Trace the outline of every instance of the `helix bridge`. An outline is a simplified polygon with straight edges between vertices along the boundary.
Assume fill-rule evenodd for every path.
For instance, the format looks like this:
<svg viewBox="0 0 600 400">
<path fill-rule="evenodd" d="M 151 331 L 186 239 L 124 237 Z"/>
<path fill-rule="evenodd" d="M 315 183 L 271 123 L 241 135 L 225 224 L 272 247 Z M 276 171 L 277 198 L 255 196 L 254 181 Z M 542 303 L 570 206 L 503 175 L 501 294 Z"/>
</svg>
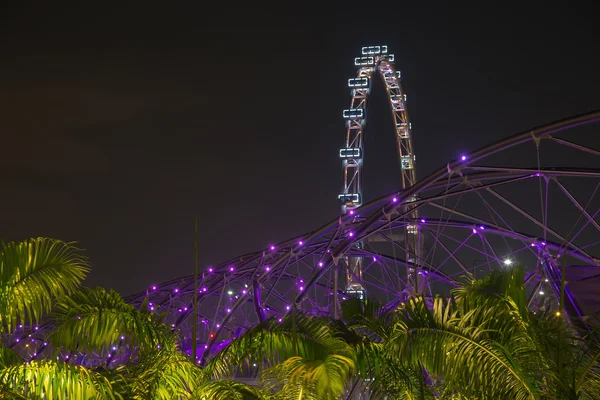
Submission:
<svg viewBox="0 0 600 400">
<path fill-rule="evenodd" d="M 337 196 L 342 211 L 330 221 L 310 232 L 276 243 L 267 243 L 260 249 L 205 268 L 198 276 L 188 275 L 148 287 L 145 291 L 128 297 L 130 303 L 165 315 L 165 321 L 181 338 L 183 347 L 188 353 L 195 347 L 198 362 L 211 358 L 232 340 L 256 324 L 269 318 L 281 319 L 294 308 L 312 314 L 339 318 L 340 302 L 351 297 L 376 299 L 388 307 L 394 307 L 409 296 L 417 294 L 430 298 L 437 294 L 444 295 L 466 279 L 482 278 L 492 271 L 510 268 L 516 264 L 524 265 L 528 302 L 532 308 L 552 312 L 558 311 L 563 269 L 566 275 L 564 311 L 585 326 L 600 313 L 600 218 L 600 151 L 592 148 L 591 139 L 598 134 L 593 123 L 600 121 L 600 111 L 577 115 L 518 133 L 507 132 L 506 138 L 449 161 L 440 161 L 439 169 L 417 179 L 414 135 L 407 109 L 407 96 L 402 89 L 401 75 L 387 46 L 366 46 L 354 60 L 356 75 L 348 79 L 350 103 L 340 114 L 340 135 L 344 133 L 339 155 L 343 171 L 341 190 Z M 399 168 L 388 173 L 397 177 L 398 188 L 394 193 L 364 203 L 362 172 L 365 152 L 364 141 L 369 95 L 377 78 L 383 82 L 394 128 Z M 9 345 L 29 359 L 44 357 L 47 348 L 42 327 L 20 327 L 9 337 Z M 109 357 L 115 364 L 127 350 L 126 346 L 114 346 Z M 63 360 L 82 359 L 81 354 L 59 354 Z M 192 330 L 194 318 L 198 327 L 195 339 Z"/>
</svg>

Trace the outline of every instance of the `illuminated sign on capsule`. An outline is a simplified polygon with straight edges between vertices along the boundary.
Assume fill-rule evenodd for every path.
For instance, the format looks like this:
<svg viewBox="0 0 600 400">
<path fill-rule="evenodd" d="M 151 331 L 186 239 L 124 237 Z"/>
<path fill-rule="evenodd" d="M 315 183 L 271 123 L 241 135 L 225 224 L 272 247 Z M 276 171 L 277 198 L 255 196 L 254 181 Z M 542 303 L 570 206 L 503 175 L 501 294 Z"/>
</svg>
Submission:
<svg viewBox="0 0 600 400">
<path fill-rule="evenodd" d="M 383 54 L 387 53 L 388 49 L 388 46 L 384 45 L 382 46 L 368 46 L 362 47 L 362 54 L 364 55 L 379 54 Z"/>
</svg>

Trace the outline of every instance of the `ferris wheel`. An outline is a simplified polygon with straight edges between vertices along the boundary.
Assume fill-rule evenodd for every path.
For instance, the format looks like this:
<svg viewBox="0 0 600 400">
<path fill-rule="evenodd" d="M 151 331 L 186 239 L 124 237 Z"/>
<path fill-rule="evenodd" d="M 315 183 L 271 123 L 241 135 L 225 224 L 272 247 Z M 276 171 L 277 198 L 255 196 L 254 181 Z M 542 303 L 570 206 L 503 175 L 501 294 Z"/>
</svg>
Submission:
<svg viewBox="0 0 600 400">
<path fill-rule="evenodd" d="M 181 337 L 184 349 L 190 351 L 196 341 L 198 362 L 216 354 L 234 338 L 259 322 L 271 318 L 278 320 L 296 308 L 315 315 L 336 317 L 340 301 L 352 296 L 367 296 L 391 308 L 405 299 L 408 287 L 428 299 L 447 294 L 462 281 L 483 278 L 492 271 L 523 264 L 528 301 L 532 309 L 550 313 L 558 309 L 561 296 L 561 279 L 568 280 L 562 305 L 570 318 L 584 325 L 600 315 L 600 204 L 600 149 L 593 148 L 600 111 L 594 111 L 523 131 L 448 161 L 440 162 L 440 168 L 417 181 L 410 125 L 398 73 L 393 66 L 394 59 L 385 46 L 368 46 L 356 60 L 358 76 L 349 80 L 352 93 L 351 107 L 342 113 L 346 126 L 346 139 L 340 154 L 344 168 L 341 215 L 311 232 L 276 243 L 266 243 L 262 249 L 205 268 L 197 281 L 191 275 L 152 285 L 143 292 L 128 297 L 130 303 L 165 315 L 164 321 Z M 367 97 L 373 80 L 378 75 L 383 78 L 394 118 L 402 176 L 397 191 L 364 204 L 360 185 Z M 23 327 L 12 335 L 9 344 L 28 359 L 43 356 L 45 347 L 43 332 Z M 128 353 L 117 346 L 110 358 L 116 363 Z M 194 319 L 199 323 L 198 335 L 193 338 L 191 326 Z M 84 355 L 61 354 L 64 360 L 81 359 Z"/>
<path fill-rule="evenodd" d="M 361 206 L 363 201 L 362 182 L 362 172 L 364 149 L 364 137 L 367 115 L 367 102 L 372 86 L 372 81 L 378 76 L 382 79 L 386 92 L 386 97 L 392 113 L 400 168 L 400 176 L 399 187 L 406 188 L 411 186 L 416 182 L 415 157 L 412 140 L 412 129 L 406 106 L 407 96 L 403 91 L 400 80 L 402 74 L 394 68 L 395 56 L 388 52 L 388 46 L 383 45 L 361 47 L 361 56 L 354 58 L 354 65 L 358 68 L 357 77 L 348 80 L 348 85 L 351 90 L 350 108 L 343 110 L 342 115 L 346 123 L 346 131 L 344 141 L 344 147 L 340 149 L 339 155 L 342 160 L 343 174 L 342 194 L 337 195 L 342 204 L 342 214 L 355 215 L 355 209 Z M 422 249 L 418 225 L 412 224 L 404 229 L 403 239 L 405 244 L 405 258 L 415 265 L 406 269 L 406 284 L 403 289 L 418 293 L 422 283 L 418 261 Z M 362 299 L 365 295 L 365 290 L 360 281 L 364 261 L 362 257 L 346 257 L 346 262 L 349 267 L 346 276 L 346 293 Z M 418 210 L 409 204 L 416 198 L 412 197 L 405 202 L 404 208 L 414 220 L 418 220 Z M 354 245 L 360 249 L 365 243 L 358 242 Z"/>
</svg>

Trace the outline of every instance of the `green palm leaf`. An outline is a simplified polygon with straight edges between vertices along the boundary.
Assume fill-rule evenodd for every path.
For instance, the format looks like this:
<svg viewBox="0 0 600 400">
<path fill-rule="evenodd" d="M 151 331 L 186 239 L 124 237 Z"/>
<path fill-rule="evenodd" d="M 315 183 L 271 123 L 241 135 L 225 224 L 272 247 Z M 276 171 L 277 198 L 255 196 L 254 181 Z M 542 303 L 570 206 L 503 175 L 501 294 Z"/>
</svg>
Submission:
<svg viewBox="0 0 600 400">
<path fill-rule="evenodd" d="M 402 324 L 405 330 L 398 330 L 397 343 L 403 350 L 403 356 L 415 363 L 422 363 L 427 370 L 438 376 L 443 376 L 445 385 L 452 390 L 464 391 L 466 386 L 473 396 L 487 396 L 491 398 L 500 398 L 523 399 L 539 398 L 539 389 L 536 383 L 536 379 L 531 370 L 527 370 L 520 361 L 525 360 L 527 365 L 537 359 L 538 349 L 526 334 L 514 336 L 509 343 L 502 344 L 491 339 L 488 330 L 475 326 L 465 326 L 456 312 L 451 311 L 451 303 L 439 298 L 435 300 L 431 310 L 426 307 L 424 298 L 414 298 L 404 305 L 404 316 Z"/>
<path fill-rule="evenodd" d="M 142 400 L 148 399 L 165 400 L 192 398 L 192 394 L 201 379 L 201 370 L 172 344 L 170 344 L 140 356 L 138 363 L 129 369 L 129 390 L 131 399 Z"/>
<path fill-rule="evenodd" d="M 110 349 L 114 344 L 119 342 L 130 347 L 141 346 L 142 351 L 154 349 L 159 345 L 165 346 L 168 342 L 174 340 L 171 331 L 161 321 L 161 317 L 137 309 L 124 301 L 120 294 L 113 290 L 108 291 L 103 288 L 99 287 L 94 289 L 83 288 L 58 302 L 51 317 L 55 327 L 50 334 L 50 341 L 56 347 L 68 348 L 72 351 L 79 350 L 83 351 L 94 350 L 100 351 Z M 146 309 L 142 305 L 141 310 Z"/>
<path fill-rule="evenodd" d="M 10 367 L 0 370 L 0 385 L 10 393 L 32 400 L 42 399 L 47 400 L 76 399 L 121 399 L 119 395 L 114 393 L 108 380 L 100 375 L 83 367 L 48 361 L 33 361 L 29 363 Z"/>
<path fill-rule="evenodd" d="M 194 392 L 193 398 L 199 400 L 273 400 L 274 396 L 269 393 L 265 390 L 236 381 L 230 380 L 220 380 L 216 381 L 203 382 Z"/>
<path fill-rule="evenodd" d="M 24 361 L 20 356 L 11 349 L 10 349 L 0 342 L 0 368 L 3 368 L 20 363 Z"/>
<path fill-rule="evenodd" d="M 86 260 L 78 253 L 78 249 L 73 244 L 47 238 L 37 238 L 26 240 L 22 242 L 11 242 L 7 244 L 2 244 L 0 251 L 0 329 L 11 331 L 19 322 L 33 324 L 38 322 L 44 314 L 51 310 L 54 300 L 69 294 L 76 290 L 86 276 L 89 270 Z"/>
<path fill-rule="evenodd" d="M 254 363 L 270 367 L 265 370 L 263 380 L 276 380 L 281 384 L 287 381 L 283 390 L 300 385 L 308 396 L 311 392 L 319 398 L 328 399 L 342 394 L 349 379 L 355 368 L 355 355 L 352 347 L 338 337 L 336 327 L 329 320 L 310 316 L 299 313 L 295 318 L 295 326 L 292 322 L 292 315 L 279 322 L 273 318 L 251 329 L 241 337 L 231 343 L 207 365 L 206 372 L 213 377 L 230 376 L 237 367 Z"/>
</svg>

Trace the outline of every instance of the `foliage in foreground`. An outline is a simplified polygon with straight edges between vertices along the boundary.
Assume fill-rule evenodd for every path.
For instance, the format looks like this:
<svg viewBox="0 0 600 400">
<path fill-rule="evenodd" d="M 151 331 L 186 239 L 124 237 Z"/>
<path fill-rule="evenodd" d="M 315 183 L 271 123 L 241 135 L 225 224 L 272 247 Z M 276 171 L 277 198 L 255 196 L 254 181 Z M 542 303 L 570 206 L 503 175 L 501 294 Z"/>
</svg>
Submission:
<svg viewBox="0 0 600 400">
<path fill-rule="evenodd" d="M 92 353 L 105 359 L 105 365 L 89 368 L 76 364 L 51 359 L 27 362 L 0 342 L 0 399 L 205 399 L 308 400 L 351 399 L 355 394 L 366 393 L 377 399 L 595 399 L 600 391 L 600 347 L 594 332 L 582 331 L 560 315 L 532 312 L 527 305 L 522 267 L 492 273 L 482 280 L 466 282 L 447 298 L 428 299 L 415 296 L 391 310 L 373 301 L 352 299 L 342 303 L 342 320 L 314 317 L 292 308 L 292 312 L 281 320 L 271 319 L 254 327 L 232 342 L 203 368 L 198 367 L 180 350 L 177 338 L 158 316 L 127 304 L 118 293 L 100 288 L 82 288 L 81 284 L 89 269 L 85 259 L 72 244 L 44 237 L 17 243 L 2 244 L 0 251 L 0 332 L 4 337 L 19 324 L 38 324 L 45 317 L 54 325 L 47 338 L 54 349 L 79 354 Z M 258 363 L 259 388 L 228 380 L 239 371 L 250 371 Z M 116 355 L 111 347 L 115 342 L 128 351 L 119 353 L 119 367 L 113 368 L 110 362 Z"/>
</svg>

